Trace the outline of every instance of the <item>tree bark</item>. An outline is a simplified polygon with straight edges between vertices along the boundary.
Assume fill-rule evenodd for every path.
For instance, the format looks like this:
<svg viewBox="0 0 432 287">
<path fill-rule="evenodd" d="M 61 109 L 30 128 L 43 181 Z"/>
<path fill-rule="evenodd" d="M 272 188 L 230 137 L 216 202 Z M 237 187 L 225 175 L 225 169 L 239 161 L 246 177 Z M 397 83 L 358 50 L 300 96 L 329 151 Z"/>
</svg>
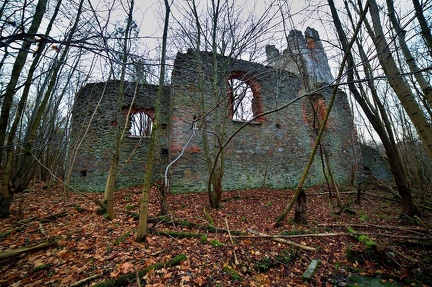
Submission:
<svg viewBox="0 0 432 287">
<path fill-rule="evenodd" d="M 400 47 L 410 70 L 413 74 L 423 93 L 424 97 L 425 97 L 430 109 L 432 106 L 432 88 L 427 80 L 423 76 L 419 71 L 416 61 L 409 48 L 406 42 L 406 36 L 405 38 L 406 31 L 402 29 L 398 20 L 395 13 L 393 0 L 386 0 L 388 9 L 388 14 L 398 39 Z"/>
<path fill-rule="evenodd" d="M 294 222 L 298 223 L 299 224 L 307 224 L 307 199 L 306 194 L 303 189 L 302 189 L 299 194 L 299 196 L 296 202 L 297 203 L 294 215 Z"/>
<path fill-rule="evenodd" d="M 26 59 L 29 53 L 31 45 L 35 37 L 31 35 L 37 33 L 45 13 L 48 0 L 39 0 L 37 4 L 31 26 L 27 32 L 30 35 L 23 42 L 14 63 L 12 70 L 11 77 L 7 86 L 5 92 L 3 96 L 3 102 L 1 110 L 0 119 L 0 145 L 3 146 L 5 142 L 6 134 L 9 121 L 10 113 L 11 105 L 12 107 L 13 97 L 16 92 L 16 87 L 23 68 L 26 62 Z M 2 158 L 0 152 L 0 163 Z"/>
<path fill-rule="evenodd" d="M 381 24 L 380 14 L 375 0 L 369 0 L 370 6 L 370 13 L 373 25 L 374 35 L 371 34 L 377 53 L 378 59 L 384 71 L 393 90 L 396 94 L 415 128 L 430 158 L 432 158 L 432 126 L 425 117 L 425 115 L 417 103 L 412 91 L 403 78 L 400 77 L 401 72 L 397 66 L 385 37 Z"/>
<path fill-rule="evenodd" d="M 432 35 L 431 30 L 427 21 L 424 15 L 423 7 L 421 5 L 418 0 L 412 0 L 416 13 L 417 19 L 419 22 L 421 30 L 421 34 L 425 41 L 428 46 L 430 55 L 432 58 Z"/>
<path fill-rule="evenodd" d="M 372 81 L 367 81 L 378 110 L 374 109 L 360 93 L 357 88 L 354 82 L 354 72 L 356 66 L 352 55 L 350 51 L 348 58 L 348 70 L 347 74 L 348 80 L 348 86 L 355 99 L 360 106 L 380 138 L 389 161 L 389 165 L 397 186 L 399 194 L 406 200 L 402 206 L 402 212 L 411 216 L 417 214 L 417 209 L 412 198 L 408 179 L 399 154 L 388 119 L 386 112 L 379 99 L 374 85 Z M 333 0 L 328 0 L 332 15 L 338 35 L 344 50 L 348 46 L 347 39 L 334 4 Z M 368 63 L 359 40 L 357 41 L 360 55 L 364 63 Z M 364 70 L 367 76 L 371 79 L 370 67 L 365 64 Z M 348 7 L 346 7 L 350 18 L 351 18 Z"/>
<path fill-rule="evenodd" d="M 16 256 L 20 255 L 24 253 L 41 249 L 48 247 L 54 244 L 56 242 L 54 241 L 47 241 L 49 242 L 44 242 L 34 245 L 23 247 L 11 250 L 4 251 L 0 253 L 0 260 Z"/>
<path fill-rule="evenodd" d="M 3 96 L 3 102 L 0 117 L 0 146 L 4 148 L 11 107 L 16 90 L 15 91 L 22 70 L 25 64 L 28 53 L 33 40 L 34 40 L 34 36 L 29 36 L 27 40 L 24 41 L 14 63 L 10 80 L 6 88 L 5 94 Z M 9 210 L 12 200 L 12 194 L 10 191 L 10 174 L 12 166 L 13 155 L 11 153 L 11 147 L 8 147 L 9 151 L 7 157 L 1 186 L 0 207 L 0 218 L 4 218 L 9 216 Z M 46 10 L 47 0 L 39 0 L 35 10 L 35 12 L 31 26 L 28 31 L 29 34 L 35 34 L 38 30 Z M 3 154 L 3 149 L 0 149 L 0 162 L 2 162 Z"/>
<path fill-rule="evenodd" d="M 165 68 L 168 29 L 170 12 L 170 6 L 168 0 L 164 0 L 165 8 L 165 20 L 162 40 L 161 63 L 161 68 L 159 78 L 159 85 L 157 95 L 155 101 L 155 107 L 154 122 L 151 135 L 150 144 L 147 156 L 145 175 L 144 184 L 141 199 L 139 213 L 139 224 L 137 234 L 137 241 L 145 241 L 147 234 L 148 206 L 149 205 L 148 200 L 151 187 L 151 180 L 153 169 L 154 159 L 158 137 L 160 118 L 161 102 L 164 90 Z"/>
<path fill-rule="evenodd" d="M 42 101 L 37 109 L 25 138 L 24 151 L 24 155 L 21 166 L 19 168 L 17 174 L 14 179 L 14 187 L 16 192 L 21 192 L 27 188 L 32 178 L 32 172 L 30 172 L 33 164 L 33 144 L 37 136 L 37 132 L 42 119 L 43 114 L 45 111 L 49 100 L 57 82 L 60 70 L 63 66 L 69 51 L 70 47 L 66 46 L 62 51 L 62 53 L 58 60 L 54 61 L 52 74 L 51 74 L 48 86 L 43 97 Z M 84 0 L 80 0 L 80 2 L 75 21 L 67 37 L 68 41 L 72 39 L 77 29 L 80 16 Z"/>
<path fill-rule="evenodd" d="M 282 214 L 277 217 L 275 224 L 276 226 L 280 225 L 291 209 L 294 203 L 298 198 L 302 192 L 302 188 L 305 181 L 310 168 L 311 167 L 325 128 L 331 109 L 332 109 L 337 92 L 337 85 L 333 88 L 333 92 L 329 102 L 328 107 L 321 124 L 320 128 L 307 164 L 294 194 L 287 204 Z M 365 10 L 362 14 L 354 30 L 353 37 L 345 50 L 344 56 L 340 65 L 338 75 L 335 82 L 340 82 L 342 76 L 344 72 L 345 65 L 349 57 L 351 49 L 358 34 L 360 30 L 361 25 L 365 18 L 367 9 L 369 5 L 367 2 L 365 5 Z"/>
</svg>

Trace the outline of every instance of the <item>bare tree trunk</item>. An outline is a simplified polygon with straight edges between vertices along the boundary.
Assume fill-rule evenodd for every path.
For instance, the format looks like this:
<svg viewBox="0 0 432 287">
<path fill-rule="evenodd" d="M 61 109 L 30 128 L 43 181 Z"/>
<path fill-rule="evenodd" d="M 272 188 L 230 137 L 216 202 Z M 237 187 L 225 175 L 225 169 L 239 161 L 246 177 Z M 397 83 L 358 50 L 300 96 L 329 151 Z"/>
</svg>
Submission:
<svg viewBox="0 0 432 287">
<path fill-rule="evenodd" d="M 395 32 L 398 38 L 399 43 L 407 64 L 410 70 L 413 74 L 422 91 L 424 96 L 428 103 L 428 108 L 432 108 L 432 88 L 427 80 L 423 76 L 420 72 L 415 59 L 407 45 L 405 37 L 406 31 L 404 31 L 400 25 L 399 21 L 396 16 L 394 8 L 393 0 L 386 0 L 388 9 L 388 14 L 392 24 L 395 30 Z"/>
<path fill-rule="evenodd" d="M 397 186 L 399 194 L 406 200 L 403 204 L 402 211 L 406 214 L 411 216 L 416 214 L 417 209 L 412 198 L 409 188 L 409 182 L 402 164 L 387 114 L 385 109 L 381 103 L 372 80 L 368 81 L 369 88 L 378 110 L 374 109 L 367 99 L 360 94 L 354 82 L 354 71 L 356 66 L 352 54 L 349 52 L 348 63 L 348 86 L 351 92 L 380 138 L 385 150 L 389 161 L 389 165 Z M 336 9 L 333 0 L 328 0 L 332 15 L 338 35 L 344 50 L 348 46 L 346 36 L 341 23 Z M 364 70 L 368 78 L 372 78 L 372 74 L 369 72 L 371 68 L 367 64 L 367 59 L 360 41 L 357 41 L 360 55 L 364 64 Z M 351 18 L 348 7 L 346 7 L 349 17 Z"/>
<path fill-rule="evenodd" d="M 295 202 L 299 197 L 303 191 L 302 189 L 310 168 L 311 167 L 325 128 L 331 109 L 332 109 L 337 92 L 337 86 L 335 86 L 326 112 L 322 121 L 320 128 L 307 164 L 302 174 L 301 178 L 293 196 L 288 202 L 283 212 L 278 216 L 276 220 L 275 225 L 280 225 L 291 209 Z M 344 56 L 340 65 L 338 75 L 335 81 L 339 82 L 344 72 L 345 65 L 349 57 L 350 51 L 358 34 L 360 30 L 361 25 L 365 18 L 367 9 L 369 5 L 366 3 L 365 10 L 362 14 L 355 29 L 353 34 L 352 39 L 345 50 Z"/>
<path fill-rule="evenodd" d="M 42 101 L 37 109 L 33 120 L 25 138 L 24 151 L 24 157 L 21 165 L 14 180 L 14 187 L 16 192 L 20 192 L 27 188 L 30 182 L 32 173 L 31 170 L 33 162 L 33 156 L 32 145 L 36 138 L 38 129 L 44 112 L 45 112 L 47 104 L 58 80 L 58 75 L 60 70 L 64 64 L 70 48 L 71 47 L 67 46 L 62 51 L 62 53 L 58 60 L 55 61 L 53 65 L 53 69 L 48 86 L 43 97 Z M 80 16 L 84 0 L 81 0 L 80 3 L 74 25 L 72 27 L 67 37 L 68 41 L 72 39 L 77 29 Z"/>
<path fill-rule="evenodd" d="M 38 30 L 41 23 L 46 10 L 46 7 L 48 0 L 39 0 L 37 4 L 31 26 L 27 32 L 28 36 L 28 40 L 23 41 L 23 43 L 15 60 L 12 70 L 11 77 L 7 86 L 5 92 L 3 96 L 3 102 L 1 110 L 0 119 L 0 145 L 3 146 L 5 142 L 7 128 L 9 123 L 10 111 L 12 104 L 15 91 L 21 72 L 26 62 L 26 59 L 29 53 L 30 47 L 34 38 L 33 34 L 37 33 Z M 0 154 L 0 163 L 1 161 L 1 152 Z"/>
<path fill-rule="evenodd" d="M 294 222 L 300 224 L 307 224 L 307 199 L 305 191 L 302 188 L 296 201 L 296 203 L 297 203 L 294 215 Z"/>
<path fill-rule="evenodd" d="M 3 100 L 0 117 L 0 144 L 2 148 L 5 144 L 7 130 L 13 98 L 17 84 L 23 68 L 25 64 L 31 43 L 30 39 L 34 39 L 34 36 L 29 36 L 29 41 L 24 41 L 14 63 L 10 80 L 6 88 L 5 94 L 3 96 Z M 14 133 L 9 135 L 7 143 L 7 155 L 1 187 L 0 206 L 0 218 L 4 218 L 9 216 L 9 210 L 12 200 L 12 194 L 10 191 L 10 175 L 12 166 L 13 152 L 11 144 L 13 143 L 13 139 L 19 119 L 14 130 L 9 131 L 9 133 Z M 46 10 L 47 0 L 40 0 L 37 4 L 31 26 L 28 31 L 29 34 L 35 34 L 38 30 Z M 0 162 L 2 161 L 3 155 L 3 149 L 0 149 Z"/>
<path fill-rule="evenodd" d="M 104 201 L 106 201 L 107 207 L 107 219 L 111 220 L 115 218 L 114 201 L 114 196 L 120 153 L 120 149 L 124 134 L 124 130 L 121 123 L 122 115 L 122 108 L 124 93 L 124 84 L 125 80 L 126 66 L 128 58 L 129 47 L 128 42 L 130 41 L 129 37 L 131 33 L 131 29 L 133 18 L 134 0 L 131 0 L 131 4 L 129 8 L 126 28 L 125 31 L 123 46 L 122 65 L 120 79 L 120 84 L 117 101 L 117 116 L 116 135 L 116 139 L 115 146 L 111 163 L 107 178 L 104 195 Z"/>
<path fill-rule="evenodd" d="M 370 6 L 370 13 L 373 24 L 374 34 L 371 34 L 373 41 L 377 51 L 377 56 L 392 88 L 398 97 L 401 103 L 416 129 L 425 149 L 432 159 L 432 126 L 426 118 L 423 112 L 416 101 L 412 91 L 403 78 L 400 77 L 400 71 L 396 64 L 385 37 L 381 24 L 380 14 L 375 0 L 369 0 Z"/>
<path fill-rule="evenodd" d="M 418 0 L 412 0 L 416 12 L 417 20 L 419 21 L 421 30 L 421 34 L 425 41 L 429 49 L 429 53 L 432 58 L 432 35 L 431 30 L 427 21 L 424 15 L 424 10 L 422 6 L 420 4 Z"/>
<path fill-rule="evenodd" d="M 154 122 L 152 130 L 150 144 L 147 157 L 144 184 L 140 202 L 139 217 L 139 224 L 137 234 L 137 241 L 145 241 L 147 234 L 148 206 L 148 200 L 151 187 L 151 180 L 152 176 L 154 159 L 158 137 L 160 118 L 161 103 L 164 87 L 166 54 L 167 38 L 169 21 L 170 11 L 170 6 L 168 0 L 164 0 L 165 8 L 165 20 L 162 40 L 161 63 L 161 68 L 159 78 L 159 85 L 155 103 L 155 107 Z"/>
</svg>

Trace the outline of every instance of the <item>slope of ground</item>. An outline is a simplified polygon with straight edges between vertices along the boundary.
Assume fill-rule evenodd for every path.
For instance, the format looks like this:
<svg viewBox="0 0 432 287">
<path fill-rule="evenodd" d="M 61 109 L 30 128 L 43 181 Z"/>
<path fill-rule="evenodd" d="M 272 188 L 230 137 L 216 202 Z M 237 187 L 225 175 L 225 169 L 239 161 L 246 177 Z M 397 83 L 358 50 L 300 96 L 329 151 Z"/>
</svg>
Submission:
<svg viewBox="0 0 432 287">
<path fill-rule="evenodd" d="M 403 286 L 428 286 L 432 284 L 431 269 L 432 253 L 431 249 L 430 216 L 426 211 L 421 221 L 425 226 L 418 226 L 411 222 L 401 220 L 399 204 L 395 201 L 378 198 L 392 196 L 380 190 L 370 190 L 362 196 L 360 205 L 354 203 L 356 192 L 345 192 L 341 194 L 345 208 L 342 213 L 324 187 L 307 189 L 308 225 L 299 226 L 292 222 L 292 211 L 282 227 L 274 227 L 275 218 L 281 213 L 287 200 L 292 196 L 293 191 L 260 189 L 224 192 L 222 208 L 215 210 L 208 208 L 207 193 L 170 194 L 168 200 L 170 208 L 169 217 L 149 222 L 149 234 L 146 244 L 135 242 L 137 223 L 134 213 L 138 213 L 141 187 L 134 187 L 115 192 L 116 219 L 109 221 L 97 213 L 98 207 L 92 200 L 101 198 L 101 194 L 64 193 L 60 187 L 51 189 L 51 196 L 43 184 L 38 184 L 28 192 L 15 195 L 10 218 L 0 220 L 0 259 L 5 251 L 46 242 L 54 244 L 35 251 L 27 252 L 0 260 L 0 286 L 88 286 L 120 278 L 126 274 L 132 274 L 127 286 L 347 286 L 347 278 L 352 274 L 370 275 L 379 278 L 383 283 L 401 282 Z M 276 241 L 261 234 L 291 236 L 283 238 L 314 250 L 305 250 L 284 242 Z M 305 281 L 302 277 L 312 260 L 319 260 L 318 267 L 309 280 Z M 151 192 L 150 215 L 155 217 L 159 208 L 156 191 Z M 170 261 L 178 255 L 183 255 L 182 260 L 171 265 L 153 265 Z M 147 272 L 137 272 L 150 266 Z"/>
</svg>

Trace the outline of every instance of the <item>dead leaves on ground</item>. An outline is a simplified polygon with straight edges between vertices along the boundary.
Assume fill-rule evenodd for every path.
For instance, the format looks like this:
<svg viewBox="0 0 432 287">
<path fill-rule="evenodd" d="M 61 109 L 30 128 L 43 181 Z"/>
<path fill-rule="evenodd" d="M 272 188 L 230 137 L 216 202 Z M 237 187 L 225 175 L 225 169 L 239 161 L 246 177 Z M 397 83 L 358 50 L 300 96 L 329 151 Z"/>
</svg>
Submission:
<svg viewBox="0 0 432 287">
<path fill-rule="evenodd" d="M 56 239 L 56 246 L 0 261 L 0 286 L 67 286 L 82 281 L 83 286 L 137 272 L 160 262 L 166 262 L 178 254 L 184 254 L 188 258 L 179 265 L 152 269 L 139 279 L 144 286 L 239 286 L 337 286 L 337 280 L 342 280 L 355 271 L 371 274 L 390 274 L 396 279 L 405 279 L 412 275 L 413 267 L 420 268 L 426 275 L 429 270 L 422 260 L 411 262 L 411 258 L 432 259 L 431 251 L 420 248 L 400 248 L 395 238 L 374 237 L 378 242 L 388 247 L 396 263 L 386 262 L 375 262 L 366 256 L 359 242 L 348 235 L 335 237 L 301 237 L 289 239 L 300 244 L 316 248 L 316 251 L 295 250 L 297 258 L 290 261 L 282 259 L 294 251 L 292 246 L 264 238 L 234 238 L 234 244 L 223 230 L 228 220 L 230 231 L 242 231 L 246 233 L 248 228 L 271 235 L 283 232 L 290 234 L 335 232 L 346 232 L 345 225 L 354 224 L 365 227 L 356 227 L 356 231 L 389 232 L 372 226 L 377 225 L 400 226 L 398 203 L 365 198 L 361 206 L 353 205 L 356 214 L 334 214 L 333 199 L 329 199 L 323 189 L 312 188 L 307 191 L 309 226 L 297 226 L 291 222 L 292 213 L 283 227 L 276 229 L 271 228 L 275 219 L 282 211 L 292 191 L 264 190 L 246 190 L 225 193 L 222 208 L 215 210 L 208 208 L 206 193 L 196 193 L 169 195 L 170 215 L 173 219 L 194 222 L 193 228 L 183 225 L 178 221 L 156 222 L 150 226 L 159 234 L 149 234 L 146 244 L 135 242 L 137 222 L 130 214 L 138 211 L 141 187 L 126 189 L 116 192 L 115 206 L 118 216 L 110 222 L 96 213 L 98 208 L 93 201 L 102 195 L 71 193 L 65 195 L 59 186 L 56 196 L 49 197 L 40 186 L 35 186 L 31 193 L 19 194 L 14 202 L 24 201 L 24 214 L 18 214 L 18 206 L 12 205 L 12 217 L 0 221 L 0 234 L 16 228 L 9 234 L 2 237 L 0 251 L 39 243 L 51 239 Z M 318 259 L 320 264 L 311 282 L 302 282 L 302 275 L 312 259 Z M 162 231 L 201 233 L 203 237 L 175 238 Z M 157 214 L 159 205 L 156 194 L 151 194 L 150 215 Z M 69 215 L 41 222 L 36 219 L 63 212 Z M 347 258 L 347 248 L 359 252 L 354 254 L 359 257 L 350 262 Z M 211 223 L 222 230 L 212 233 L 203 227 Z M 414 234 L 402 229 L 395 229 L 390 232 L 408 235 Z M 343 194 L 343 200 L 350 203 L 355 195 Z M 426 223 L 430 224 L 430 218 L 425 218 Z M 233 261 L 235 253 L 238 264 Z M 135 281 L 128 286 L 137 286 Z M 235 279 L 234 273 L 240 277 Z"/>
</svg>

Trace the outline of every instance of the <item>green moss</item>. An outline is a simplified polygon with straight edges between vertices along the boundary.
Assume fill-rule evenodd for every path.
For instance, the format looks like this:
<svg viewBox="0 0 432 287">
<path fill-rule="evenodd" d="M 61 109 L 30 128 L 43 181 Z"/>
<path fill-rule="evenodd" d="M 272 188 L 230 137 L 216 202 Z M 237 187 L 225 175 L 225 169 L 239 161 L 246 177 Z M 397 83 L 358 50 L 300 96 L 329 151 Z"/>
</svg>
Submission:
<svg viewBox="0 0 432 287">
<path fill-rule="evenodd" d="M 312 260 L 308 267 L 302 276 L 302 279 L 305 281 L 310 281 L 319 265 L 319 261 L 315 259 L 313 260 Z"/>
<path fill-rule="evenodd" d="M 219 247 L 225 245 L 219 241 L 215 239 L 214 239 L 210 241 L 210 244 L 215 247 Z"/>
<path fill-rule="evenodd" d="M 368 219 L 368 215 L 364 214 L 360 216 L 359 219 L 359 220 L 364 221 L 367 219 Z"/>
<path fill-rule="evenodd" d="M 130 232 L 126 232 L 126 233 L 116 240 L 115 239 L 114 245 L 118 245 L 119 244 L 125 240 L 130 236 Z"/>
<path fill-rule="evenodd" d="M 126 286 L 133 282 L 137 276 L 135 272 L 131 273 L 129 273 L 122 275 L 115 279 L 110 279 L 106 281 L 93 285 L 93 287 L 97 287 L 120 286 Z M 185 255 L 181 254 L 179 254 L 170 260 L 166 262 L 162 262 L 151 265 L 142 270 L 138 271 L 138 276 L 142 277 L 146 274 L 151 270 L 155 270 L 160 269 L 164 267 L 166 267 L 178 265 L 183 261 L 187 259 Z"/>
<path fill-rule="evenodd" d="M 264 257 L 264 258 L 258 261 L 253 265 L 255 270 L 260 273 L 264 273 L 265 272 L 273 266 L 274 266 L 274 263 L 272 258 L 268 257 Z"/>
<path fill-rule="evenodd" d="M 236 281 L 242 281 L 242 279 L 239 273 L 235 270 L 228 266 L 224 266 L 226 267 L 223 267 L 223 270 L 228 274 L 230 279 Z"/>
<path fill-rule="evenodd" d="M 359 242 L 363 244 L 367 247 L 369 248 L 373 248 L 373 247 L 377 246 L 377 243 L 372 240 L 368 237 L 364 235 L 359 235 L 361 236 L 357 236 L 359 237 L 357 238 Z"/>
<path fill-rule="evenodd" d="M 40 264 L 42 265 L 35 266 L 34 269 L 36 271 L 47 269 L 50 267 L 50 264 Z"/>
<path fill-rule="evenodd" d="M 77 211 L 81 213 L 82 212 L 84 211 L 84 207 L 83 209 L 80 205 L 76 204 L 75 206 L 74 204 L 74 207 Z"/>
<path fill-rule="evenodd" d="M 360 286 L 369 287 L 367 286 L 376 287 L 401 286 L 397 282 L 384 280 L 385 279 L 372 277 L 367 276 L 363 276 L 359 274 L 354 274 L 348 277 L 348 281 L 346 285 L 347 287 L 349 286 L 351 287 Z"/>
<path fill-rule="evenodd" d="M 207 242 L 208 236 L 206 234 L 202 234 L 201 238 L 201 242 Z"/>
<path fill-rule="evenodd" d="M 298 255 L 296 251 L 284 250 L 282 253 L 274 257 L 275 258 L 269 257 L 265 257 L 254 263 L 253 268 L 258 272 L 263 273 L 267 271 L 268 269 L 279 266 L 280 265 L 285 265 L 289 263 L 298 258 Z"/>
</svg>

